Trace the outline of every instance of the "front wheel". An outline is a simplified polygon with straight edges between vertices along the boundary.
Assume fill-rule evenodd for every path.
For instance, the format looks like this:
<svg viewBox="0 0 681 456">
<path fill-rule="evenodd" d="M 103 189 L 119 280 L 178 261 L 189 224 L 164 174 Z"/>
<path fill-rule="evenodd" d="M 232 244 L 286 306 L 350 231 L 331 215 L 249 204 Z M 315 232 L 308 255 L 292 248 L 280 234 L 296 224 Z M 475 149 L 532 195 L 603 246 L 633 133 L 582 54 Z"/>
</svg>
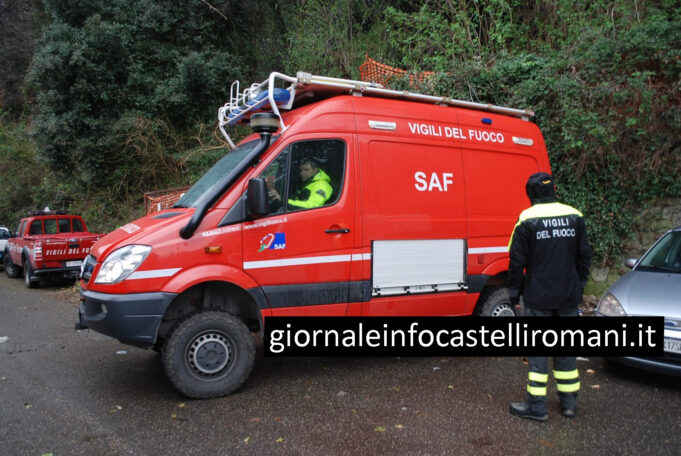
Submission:
<svg viewBox="0 0 681 456">
<path fill-rule="evenodd" d="M 11 278 L 19 278 L 21 273 L 21 268 L 14 264 L 11 259 L 9 252 L 6 252 L 3 262 L 4 262 L 4 267 L 6 275 Z"/>
<path fill-rule="evenodd" d="M 231 393 L 240 387 L 249 376 L 255 362 L 255 342 L 249 330 L 241 320 L 228 313 L 216 311 L 207 311 L 192 315 L 177 325 L 165 342 L 162 354 L 162 362 L 165 373 L 176 388 L 190 398 L 210 398 L 223 396 Z"/>
<path fill-rule="evenodd" d="M 494 287 L 485 290 L 480 298 L 479 309 L 479 316 L 492 316 L 513 317 L 518 315 L 519 313 L 511 302 L 508 290 L 506 287 Z"/>
</svg>

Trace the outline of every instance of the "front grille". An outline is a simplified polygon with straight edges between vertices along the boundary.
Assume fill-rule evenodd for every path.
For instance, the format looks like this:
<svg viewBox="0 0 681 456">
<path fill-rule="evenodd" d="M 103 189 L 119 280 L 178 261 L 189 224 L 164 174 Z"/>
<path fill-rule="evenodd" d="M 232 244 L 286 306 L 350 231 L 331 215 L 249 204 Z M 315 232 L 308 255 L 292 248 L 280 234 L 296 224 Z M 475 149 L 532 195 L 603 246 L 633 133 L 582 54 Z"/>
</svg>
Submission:
<svg viewBox="0 0 681 456">
<path fill-rule="evenodd" d="M 94 268 L 96 264 L 96 258 L 89 254 L 85 259 L 81 268 L 81 279 L 88 283 L 91 278 Z"/>
</svg>

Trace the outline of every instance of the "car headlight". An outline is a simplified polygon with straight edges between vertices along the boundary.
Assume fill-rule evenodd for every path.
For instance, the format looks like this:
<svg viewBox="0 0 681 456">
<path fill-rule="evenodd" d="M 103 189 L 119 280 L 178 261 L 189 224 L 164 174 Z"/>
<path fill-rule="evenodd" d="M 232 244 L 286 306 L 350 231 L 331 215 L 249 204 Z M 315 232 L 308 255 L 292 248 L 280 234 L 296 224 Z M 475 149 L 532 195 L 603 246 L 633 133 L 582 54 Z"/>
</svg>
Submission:
<svg viewBox="0 0 681 456">
<path fill-rule="evenodd" d="M 625 316 L 627 315 L 623 308 L 617 299 L 610 293 L 606 293 L 600 300 L 596 310 L 600 314 L 608 316 Z"/>
<path fill-rule="evenodd" d="M 115 251 L 108 256 L 102 265 L 94 283 L 111 284 L 122 281 L 135 271 L 142 263 L 152 249 L 150 246 L 138 245 L 129 245 Z"/>
</svg>

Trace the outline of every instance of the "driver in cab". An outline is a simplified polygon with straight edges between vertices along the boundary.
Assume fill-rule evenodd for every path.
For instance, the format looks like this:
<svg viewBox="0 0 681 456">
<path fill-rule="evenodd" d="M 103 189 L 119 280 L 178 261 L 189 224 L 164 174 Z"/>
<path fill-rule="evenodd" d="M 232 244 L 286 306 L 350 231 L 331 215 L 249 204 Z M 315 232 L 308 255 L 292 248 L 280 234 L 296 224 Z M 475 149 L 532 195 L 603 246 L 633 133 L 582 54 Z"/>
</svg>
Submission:
<svg viewBox="0 0 681 456">
<path fill-rule="evenodd" d="M 319 164 L 313 159 L 306 159 L 299 164 L 299 176 L 302 183 L 301 187 L 287 200 L 288 206 L 295 208 L 313 208 L 323 206 L 330 198 L 333 190 L 330 184 L 330 178 L 328 174 L 319 168 Z M 270 188 L 268 193 L 273 202 L 281 203 L 281 196 L 275 188 Z"/>
</svg>

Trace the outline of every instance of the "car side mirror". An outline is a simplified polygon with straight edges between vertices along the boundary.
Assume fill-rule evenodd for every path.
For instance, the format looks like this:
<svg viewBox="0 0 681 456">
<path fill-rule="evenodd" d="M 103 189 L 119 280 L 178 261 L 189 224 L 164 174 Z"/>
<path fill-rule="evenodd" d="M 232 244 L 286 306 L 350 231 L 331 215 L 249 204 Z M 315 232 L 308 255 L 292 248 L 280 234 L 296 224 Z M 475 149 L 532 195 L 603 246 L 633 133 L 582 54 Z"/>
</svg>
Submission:
<svg viewBox="0 0 681 456">
<path fill-rule="evenodd" d="M 248 214 L 250 218 L 258 218 L 266 215 L 269 211 L 267 196 L 267 189 L 265 181 L 263 178 L 251 178 L 248 183 L 247 197 L 248 201 Z"/>
<path fill-rule="evenodd" d="M 632 269 L 636 264 L 638 260 L 639 259 L 633 258 L 629 258 L 625 260 L 624 265 L 629 268 Z"/>
</svg>

